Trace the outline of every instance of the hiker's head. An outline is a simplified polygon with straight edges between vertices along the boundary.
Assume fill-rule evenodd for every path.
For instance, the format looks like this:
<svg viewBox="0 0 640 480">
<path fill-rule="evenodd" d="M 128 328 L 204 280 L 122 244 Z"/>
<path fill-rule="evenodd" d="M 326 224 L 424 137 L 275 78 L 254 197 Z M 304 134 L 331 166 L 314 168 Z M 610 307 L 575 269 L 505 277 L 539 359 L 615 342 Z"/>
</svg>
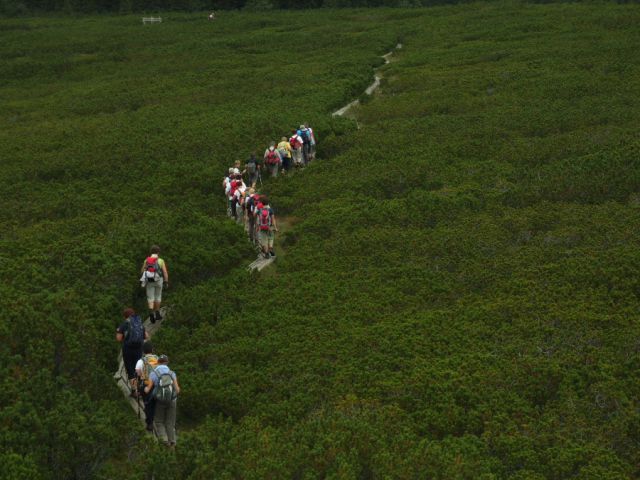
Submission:
<svg viewBox="0 0 640 480">
<path fill-rule="evenodd" d="M 253 188 L 249 188 L 249 194 L 252 195 L 255 193 L 255 189 Z"/>
<path fill-rule="evenodd" d="M 271 141 L 269 144 L 270 149 L 271 148 L 275 148 L 276 143 L 275 141 Z"/>
<path fill-rule="evenodd" d="M 263 195 L 262 197 L 261 195 L 261 199 L 260 199 L 263 204 L 263 205 L 267 205 L 269 204 L 269 200 L 268 197 L 267 197 Z"/>
<path fill-rule="evenodd" d="M 152 245 L 150 249 L 151 254 L 159 254 L 160 252 L 160 247 L 157 245 Z"/>
<path fill-rule="evenodd" d="M 168 356 L 163 354 L 158 357 L 158 364 L 168 364 L 169 362 Z"/>
<path fill-rule="evenodd" d="M 281 139 L 282 142 L 286 142 L 287 140 L 287 138 L 283 136 Z"/>
<path fill-rule="evenodd" d="M 143 353 L 145 354 L 149 354 L 153 353 L 153 347 L 151 342 L 149 341 L 145 341 L 143 344 Z"/>
<path fill-rule="evenodd" d="M 230 167 L 228 173 L 231 174 L 233 173 L 234 169 L 233 167 Z"/>
<path fill-rule="evenodd" d="M 309 126 L 308 122 L 305 122 L 304 125 L 305 128 L 309 128 Z"/>
<path fill-rule="evenodd" d="M 301 130 L 305 129 L 306 128 L 304 124 L 301 124 L 299 128 Z"/>
<path fill-rule="evenodd" d="M 135 310 L 132 308 L 128 307 L 123 310 L 123 316 L 124 318 L 128 318 L 134 316 L 135 314 Z"/>
<path fill-rule="evenodd" d="M 250 157 L 251 159 L 255 159 L 256 157 L 256 153 L 254 150 L 252 153 L 251 151 Z"/>
<path fill-rule="evenodd" d="M 238 175 L 240 175 L 240 170 L 238 168 L 234 168 L 233 170 L 233 174 L 237 176 Z"/>
<path fill-rule="evenodd" d="M 295 129 L 292 129 L 292 134 L 295 135 L 297 134 L 297 129 L 293 128 Z"/>
<path fill-rule="evenodd" d="M 236 160 L 234 164 L 236 168 L 239 168 L 241 164 L 240 160 Z"/>
</svg>

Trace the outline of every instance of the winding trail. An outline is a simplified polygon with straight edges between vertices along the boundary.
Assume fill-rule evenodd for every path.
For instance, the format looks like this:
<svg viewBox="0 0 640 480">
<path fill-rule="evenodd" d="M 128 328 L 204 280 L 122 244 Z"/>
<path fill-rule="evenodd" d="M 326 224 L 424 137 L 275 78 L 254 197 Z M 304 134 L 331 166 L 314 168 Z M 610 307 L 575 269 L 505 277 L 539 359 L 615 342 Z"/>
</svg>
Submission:
<svg viewBox="0 0 640 480">
<path fill-rule="evenodd" d="M 121 350 L 118 355 L 118 369 L 114 375 L 115 381 L 128 402 L 143 424 L 145 424 L 145 417 L 143 402 L 130 397 L 130 389 L 128 380 L 122 357 Z M 248 265 L 247 271 L 260 271 L 274 262 L 275 258 L 266 259 L 259 253 L 258 258 Z M 150 340 L 153 335 L 160 327 L 166 318 L 167 312 L 166 307 L 161 308 L 163 319 L 152 324 L 147 318 L 144 323 L 145 328 L 149 335 Z M 372 83 L 364 91 L 365 95 L 371 96 L 380 87 L 382 76 L 379 72 L 379 67 L 374 70 L 374 78 Z M 360 104 L 360 100 L 356 99 L 332 113 L 332 116 L 343 116 L 354 107 Z M 398 43 L 394 49 L 382 56 L 384 63 L 382 66 L 389 64 L 391 58 L 395 51 L 402 48 L 402 44 Z"/>
<path fill-rule="evenodd" d="M 371 96 L 380 86 L 382 75 L 378 72 L 380 67 L 374 70 L 374 79 L 371 85 L 366 88 L 364 92 L 366 95 Z M 343 116 L 350 110 L 354 107 L 360 104 L 360 100 L 356 99 L 332 113 L 332 116 Z M 402 48 L 402 44 L 398 43 L 395 48 L 395 49 L 389 52 L 382 56 L 384 60 L 384 65 L 390 64 L 390 59 L 394 52 Z"/>
</svg>

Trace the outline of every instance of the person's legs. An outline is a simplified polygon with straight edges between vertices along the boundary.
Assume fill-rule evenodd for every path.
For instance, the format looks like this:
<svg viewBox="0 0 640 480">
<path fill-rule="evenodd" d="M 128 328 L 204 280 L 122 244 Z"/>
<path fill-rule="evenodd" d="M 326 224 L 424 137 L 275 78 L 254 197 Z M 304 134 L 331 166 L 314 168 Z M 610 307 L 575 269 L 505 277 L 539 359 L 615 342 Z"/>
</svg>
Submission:
<svg viewBox="0 0 640 480">
<path fill-rule="evenodd" d="M 154 301 L 153 305 L 154 315 L 154 320 L 161 320 L 162 316 L 160 310 L 161 306 L 162 294 L 163 284 L 163 280 L 159 280 L 156 284 L 154 295 Z"/>
<path fill-rule="evenodd" d="M 147 394 L 144 400 L 145 412 L 145 417 L 146 429 L 149 431 L 153 431 L 154 422 L 156 411 L 156 403 L 157 403 L 155 398 L 151 398 L 151 394 Z"/>
<path fill-rule="evenodd" d="M 137 347 L 123 346 L 122 353 L 123 361 L 130 387 L 134 393 L 135 389 L 135 378 L 136 380 L 135 366 L 137 362 L 142 356 L 142 351 L 141 347 Z"/>
<path fill-rule="evenodd" d="M 161 442 L 168 444 L 168 441 L 166 425 L 166 419 L 169 407 L 166 405 L 161 403 L 157 403 L 155 413 L 153 424 L 155 429 L 156 435 Z M 175 421 L 175 415 L 174 417 L 174 423 Z"/>
<path fill-rule="evenodd" d="M 275 257 L 275 253 L 273 248 L 275 235 L 275 231 L 271 230 L 268 233 L 268 247 L 271 257 Z"/>
<path fill-rule="evenodd" d="M 270 173 L 272 177 L 277 177 L 278 173 L 278 166 L 277 164 L 275 165 L 271 165 L 270 168 Z"/>
<path fill-rule="evenodd" d="M 149 319 L 152 323 L 155 322 L 154 311 L 155 294 L 156 282 L 147 282 L 146 287 L 146 293 L 149 312 Z"/>
<path fill-rule="evenodd" d="M 261 248 L 264 257 L 269 257 L 269 251 L 268 240 L 269 242 L 268 236 L 269 232 L 267 231 L 262 231 L 262 230 L 258 232 L 258 235 L 259 241 Z"/>
<path fill-rule="evenodd" d="M 176 418 L 177 400 L 173 400 L 166 410 L 165 417 L 165 423 L 166 433 L 169 445 L 176 445 L 176 433 L 175 426 Z"/>
</svg>

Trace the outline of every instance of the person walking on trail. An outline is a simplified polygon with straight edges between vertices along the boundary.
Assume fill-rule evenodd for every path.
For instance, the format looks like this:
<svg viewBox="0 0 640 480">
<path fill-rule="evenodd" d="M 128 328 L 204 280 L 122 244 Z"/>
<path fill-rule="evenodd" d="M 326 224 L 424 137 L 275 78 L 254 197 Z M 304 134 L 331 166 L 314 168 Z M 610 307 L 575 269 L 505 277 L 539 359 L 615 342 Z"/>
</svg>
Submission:
<svg viewBox="0 0 640 480">
<path fill-rule="evenodd" d="M 259 197 L 255 192 L 255 191 L 252 187 L 249 191 L 249 195 L 245 202 L 245 208 L 247 219 L 247 228 L 249 236 L 250 241 L 253 245 L 256 243 L 255 226 L 255 209 L 257 201 Z"/>
<path fill-rule="evenodd" d="M 280 141 L 277 146 L 278 151 L 282 160 L 283 174 L 285 174 L 290 171 L 292 162 L 292 150 L 289 142 L 286 137 L 282 137 Z"/>
<path fill-rule="evenodd" d="M 297 132 L 301 139 L 303 143 L 302 148 L 303 159 L 303 163 L 306 167 L 310 160 L 311 137 L 310 133 L 304 124 L 302 124 Z"/>
<path fill-rule="evenodd" d="M 251 187 L 255 188 L 259 177 L 261 167 L 256 157 L 256 153 L 252 152 L 249 159 L 245 162 L 245 170 L 247 177 L 247 185 Z"/>
<path fill-rule="evenodd" d="M 142 286 L 146 288 L 146 292 L 149 311 L 149 320 L 153 323 L 163 318 L 160 311 L 162 298 L 162 292 L 164 287 L 169 287 L 169 275 L 165 261 L 159 257 L 160 247 L 154 244 L 150 250 L 150 255 L 145 260 L 142 266 L 142 275 L 141 280 Z"/>
<path fill-rule="evenodd" d="M 174 448 L 176 444 L 176 437 L 175 424 L 176 416 L 177 398 L 180 393 L 180 387 L 175 372 L 171 371 L 168 366 L 169 359 L 165 354 L 158 357 L 158 366 L 150 372 L 150 385 L 145 386 L 145 393 L 153 396 L 155 400 L 155 413 L 153 422 L 156 434 L 159 440 L 169 447 Z"/>
<path fill-rule="evenodd" d="M 239 211 L 239 201 L 241 194 L 245 191 L 246 187 L 242 179 L 241 174 L 237 173 L 235 177 L 230 184 L 229 197 L 231 200 L 231 215 L 234 219 L 238 220 Z"/>
<path fill-rule="evenodd" d="M 308 132 L 309 132 L 310 140 L 309 157 L 309 161 L 313 161 L 315 159 L 316 147 L 316 139 L 315 134 L 312 128 L 310 127 L 309 126 L 308 122 L 305 122 L 305 126 Z"/>
<path fill-rule="evenodd" d="M 122 343 L 122 357 L 129 384 L 131 397 L 135 397 L 136 393 L 136 378 L 135 367 L 137 360 L 141 358 L 143 350 L 143 342 L 148 338 L 148 334 L 145 329 L 142 319 L 135 312 L 132 308 L 126 308 L 123 312 L 124 322 L 119 325 L 116 330 L 116 340 Z"/>
<path fill-rule="evenodd" d="M 269 146 L 265 151 L 264 156 L 264 161 L 266 166 L 269 170 L 272 177 L 277 177 L 279 168 L 282 163 L 282 159 L 279 152 L 276 148 L 275 142 L 271 142 Z"/>
<path fill-rule="evenodd" d="M 256 211 L 256 222 L 259 242 L 261 247 L 262 253 L 265 258 L 271 258 L 276 256 L 273 247 L 275 234 L 278 230 L 275 215 L 269 203 L 269 199 L 264 195 L 260 197 L 261 202 Z"/>
<path fill-rule="evenodd" d="M 156 404 L 155 399 L 151 394 L 145 392 L 147 387 L 152 385 L 150 378 L 150 374 L 158 366 L 158 358 L 153 352 L 153 347 L 151 341 L 146 341 L 143 345 L 143 355 L 136 364 L 135 369 L 137 377 L 138 390 L 144 402 L 145 422 L 147 431 L 153 432 L 153 424 Z"/>
<path fill-rule="evenodd" d="M 302 153 L 303 141 L 299 134 L 298 136 L 297 130 L 292 130 L 292 135 L 289 139 L 289 143 L 292 150 L 294 166 L 297 168 L 302 166 L 303 158 L 303 151 Z"/>
</svg>

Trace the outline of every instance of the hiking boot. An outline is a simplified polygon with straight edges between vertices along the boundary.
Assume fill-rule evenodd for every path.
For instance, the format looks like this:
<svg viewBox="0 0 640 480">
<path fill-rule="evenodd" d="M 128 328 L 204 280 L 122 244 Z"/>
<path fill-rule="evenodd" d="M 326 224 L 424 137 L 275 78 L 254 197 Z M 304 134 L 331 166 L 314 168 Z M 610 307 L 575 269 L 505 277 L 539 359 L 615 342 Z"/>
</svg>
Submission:
<svg viewBox="0 0 640 480">
<path fill-rule="evenodd" d="M 158 321 L 162 320 L 163 318 L 162 314 L 161 314 L 160 310 L 159 310 L 155 312 L 155 320 Z"/>
<path fill-rule="evenodd" d="M 270 254 L 268 253 L 264 253 L 263 256 L 265 259 L 269 259 L 270 258 Z"/>
<path fill-rule="evenodd" d="M 153 424 L 147 424 L 146 426 L 146 430 L 149 432 L 153 433 L 154 429 L 153 428 Z"/>
<path fill-rule="evenodd" d="M 276 257 L 276 255 L 274 251 L 271 251 L 270 254 L 271 257 L 274 258 Z"/>
<path fill-rule="evenodd" d="M 149 315 L 149 320 L 151 323 L 155 323 L 156 322 L 156 318 L 155 317 L 154 312 L 150 312 Z"/>
</svg>

